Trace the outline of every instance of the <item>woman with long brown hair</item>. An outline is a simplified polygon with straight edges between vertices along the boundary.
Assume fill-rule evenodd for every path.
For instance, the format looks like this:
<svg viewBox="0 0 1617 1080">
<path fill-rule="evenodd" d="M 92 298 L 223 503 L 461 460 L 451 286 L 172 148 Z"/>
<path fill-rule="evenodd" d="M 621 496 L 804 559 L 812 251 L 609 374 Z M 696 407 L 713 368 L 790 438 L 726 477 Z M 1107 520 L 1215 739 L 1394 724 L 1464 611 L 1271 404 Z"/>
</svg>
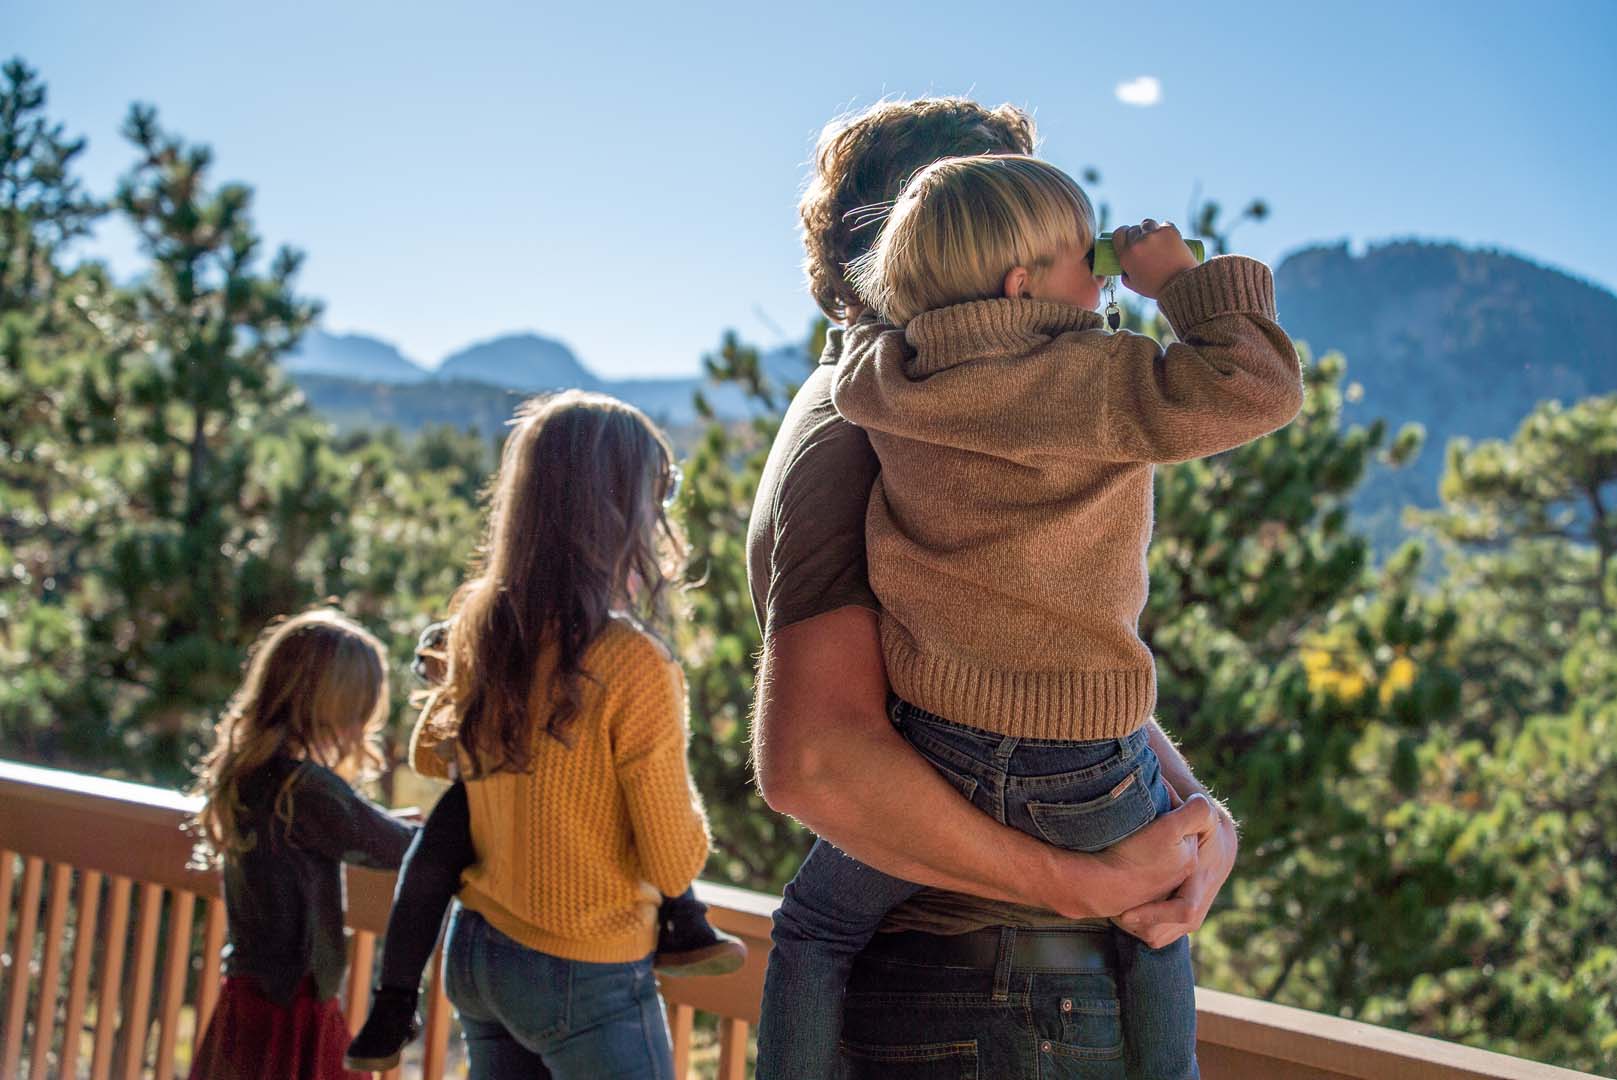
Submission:
<svg viewBox="0 0 1617 1080">
<path fill-rule="evenodd" d="M 473 1077 L 671 1077 L 671 1050 L 652 971 L 661 897 L 685 893 L 707 857 L 706 818 L 688 777 L 686 697 L 683 673 L 653 630 L 666 620 L 669 583 L 678 573 L 682 544 L 665 511 L 678 477 L 668 442 L 640 411 L 604 395 L 569 392 L 522 406 L 505 445 L 478 570 L 452 601 L 446 681 L 428 700 L 412 737 L 411 762 L 426 775 L 463 776 L 476 861 L 464 872 L 446 955 L 446 988 L 461 1017 Z"/>
</svg>

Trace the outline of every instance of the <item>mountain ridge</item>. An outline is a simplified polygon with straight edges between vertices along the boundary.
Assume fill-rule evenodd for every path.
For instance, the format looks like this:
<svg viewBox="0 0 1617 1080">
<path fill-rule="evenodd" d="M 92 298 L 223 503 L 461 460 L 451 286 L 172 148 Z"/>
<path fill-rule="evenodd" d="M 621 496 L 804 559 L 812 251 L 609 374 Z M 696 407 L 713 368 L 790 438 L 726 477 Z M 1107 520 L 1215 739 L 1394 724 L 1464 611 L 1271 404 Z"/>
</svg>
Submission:
<svg viewBox="0 0 1617 1080">
<path fill-rule="evenodd" d="M 1287 255 L 1274 270 L 1280 323 L 1318 357 L 1334 350 L 1346 356 L 1348 380 L 1364 390 L 1344 406 L 1344 420 L 1360 424 L 1382 417 L 1393 431 L 1412 421 L 1424 426 L 1427 438 L 1418 457 L 1404 469 L 1376 468 L 1357 494 L 1355 510 L 1382 543 L 1399 531 L 1398 517 L 1404 505 L 1435 507 L 1449 442 L 1456 438 L 1509 438 L 1536 403 L 1554 398 L 1566 403 L 1617 390 L 1617 295 L 1587 280 L 1504 251 L 1413 239 L 1377 244 L 1356 255 L 1344 243 L 1315 245 Z"/>
<path fill-rule="evenodd" d="M 376 348 L 389 349 L 402 361 L 413 364 L 385 342 L 362 335 L 333 335 L 317 329 L 305 336 L 306 343 L 284 366 L 311 405 L 343 431 L 393 425 L 408 433 L 429 425 L 446 424 L 489 432 L 499 430 L 521 399 L 534 393 L 572 388 L 608 393 L 636 405 L 661 424 L 676 426 L 691 425 L 699 419 L 694 400 L 698 390 L 721 419 L 743 419 L 760 411 L 736 385 L 712 385 L 700 373 L 688 376 L 603 378 L 588 369 L 564 344 L 533 333 L 500 335 L 457 351 L 435 370 L 374 362 Z M 776 387 L 799 384 L 811 368 L 802 346 L 784 346 L 760 353 L 760 365 Z M 352 363 L 345 363 L 332 344 L 359 341 Z M 354 369 L 371 377 L 353 377 Z"/>
<path fill-rule="evenodd" d="M 1508 438 L 1536 403 L 1553 397 L 1566 401 L 1617 390 L 1617 295 L 1594 282 L 1503 250 L 1410 238 L 1374 244 L 1355 254 L 1345 241 L 1310 245 L 1286 254 L 1274 268 L 1280 323 L 1317 357 L 1334 350 L 1346 355 L 1348 379 L 1364 391 L 1344 407 L 1344 420 L 1360 423 L 1383 417 L 1393 430 L 1411 421 L 1423 424 L 1428 438 L 1418 458 L 1405 470 L 1375 469 L 1361 489 L 1354 508 L 1378 536 L 1396 533 L 1403 505 L 1434 506 L 1449 439 Z M 737 387 L 709 385 L 700 375 L 614 379 L 598 376 L 562 343 L 535 333 L 502 334 L 456 351 L 436 373 L 414 366 L 420 377 L 410 378 L 409 359 L 377 338 L 314 332 L 311 352 L 327 371 L 300 354 L 286 365 L 314 407 L 345 427 L 392 423 L 408 431 L 429 423 L 503 423 L 519 395 L 576 385 L 621 396 L 665 424 L 682 425 L 697 420 L 691 398 L 700 389 L 721 419 L 743 419 L 757 412 Z M 766 351 L 760 359 L 775 384 L 799 383 L 811 368 L 801 346 Z M 346 377 L 337 345 L 354 346 L 352 371 L 393 373 L 404 378 Z M 475 377 L 480 383 L 446 381 L 446 377 Z"/>
</svg>

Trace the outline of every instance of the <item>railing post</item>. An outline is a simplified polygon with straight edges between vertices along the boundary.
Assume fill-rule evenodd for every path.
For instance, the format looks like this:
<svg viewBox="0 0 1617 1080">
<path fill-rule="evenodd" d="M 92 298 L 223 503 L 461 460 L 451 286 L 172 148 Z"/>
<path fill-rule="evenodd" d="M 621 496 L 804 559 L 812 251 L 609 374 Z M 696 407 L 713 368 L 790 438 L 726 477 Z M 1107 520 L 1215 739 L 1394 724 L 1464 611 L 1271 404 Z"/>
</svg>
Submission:
<svg viewBox="0 0 1617 1080">
<path fill-rule="evenodd" d="M 24 1027 L 39 903 L 43 879 L 44 860 L 30 856 L 25 862 L 21 900 L 18 910 L 17 934 L 11 951 L 13 971 L 5 1025 L 3 1049 L 0 1053 L 0 1077 L 13 1077 L 17 1074 L 24 1034 Z"/>
<path fill-rule="evenodd" d="M 159 1038 L 154 1073 L 157 1080 L 170 1080 L 173 1072 L 179 1014 L 184 998 L 190 968 L 191 936 L 196 899 L 193 893 L 175 890 L 171 893 L 168 946 L 161 987 L 159 1010 Z"/>
<path fill-rule="evenodd" d="M 356 1034 L 363 1023 L 368 1009 L 376 939 L 373 933 L 366 931 L 356 931 L 351 938 L 351 953 L 346 996 L 346 1019 L 350 1035 Z"/>
<path fill-rule="evenodd" d="M 77 1077 L 77 1064 L 83 1032 L 84 1010 L 96 940 L 102 877 L 101 872 L 90 870 L 80 874 L 78 902 L 74 926 L 74 947 L 68 997 L 64 1008 L 62 1046 L 59 1062 L 60 1075 L 65 1079 Z"/>
<path fill-rule="evenodd" d="M 204 940 L 195 1006 L 195 1020 L 192 1052 L 193 1058 L 200 1047 L 218 1000 L 220 986 L 221 954 L 226 932 L 226 911 L 222 897 L 209 898 L 204 933 Z"/>
<path fill-rule="evenodd" d="M 742 1020 L 728 1017 L 720 1019 L 720 1057 L 718 1080 L 745 1080 L 749 1024 Z"/>
<path fill-rule="evenodd" d="M 101 985 L 97 1001 L 96 1029 L 93 1043 L 92 1080 L 106 1080 L 110 1076 L 116 1036 L 119 1024 L 119 1011 L 132 887 L 131 879 L 117 875 L 112 881 L 109 897 L 109 924 L 104 944 L 101 969 Z"/>
<path fill-rule="evenodd" d="M 694 1008 L 688 1005 L 676 1004 L 670 1010 L 670 1031 L 674 1062 L 674 1073 L 677 1080 L 688 1080 L 690 1060 L 694 1030 Z"/>
<path fill-rule="evenodd" d="M 15 880 L 15 866 L 18 855 L 12 851 L 0 849 L 0 951 L 4 951 L 6 930 L 9 926 L 12 907 L 12 892 Z"/>
<path fill-rule="evenodd" d="M 57 993 L 60 976 L 60 961 L 73 873 L 72 865 L 57 862 L 52 868 L 44 943 L 37 987 L 37 999 L 32 1050 L 30 1056 L 30 1080 L 45 1080 L 47 1066 L 51 1053 L 56 1015 L 59 998 Z"/>
<path fill-rule="evenodd" d="M 156 960 L 156 952 L 163 893 L 162 885 L 149 881 L 141 887 L 139 920 L 134 958 L 134 973 L 130 988 L 130 1006 L 123 1025 L 124 1049 L 123 1080 L 141 1080 L 148 1041 L 152 982 Z"/>
</svg>

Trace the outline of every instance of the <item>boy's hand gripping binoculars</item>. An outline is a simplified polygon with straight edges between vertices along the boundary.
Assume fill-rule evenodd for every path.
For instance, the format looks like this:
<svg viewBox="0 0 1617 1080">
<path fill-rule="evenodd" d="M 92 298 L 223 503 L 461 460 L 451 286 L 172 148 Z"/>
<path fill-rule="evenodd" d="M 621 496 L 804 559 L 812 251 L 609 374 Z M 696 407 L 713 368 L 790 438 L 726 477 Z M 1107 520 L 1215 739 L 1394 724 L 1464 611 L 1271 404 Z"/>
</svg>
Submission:
<svg viewBox="0 0 1617 1080">
<path fill-rule="evenodd" d="M 1121 276 L 1123 272 L 1117 257 L 1111 233 L 1105 232 L 1096 237 L 1094 247 L 1092 272 L 1098 276 L 1114 277 Z M 1194 238 L 1184 238 L 1185 242 L 1199 263 L 1206 261 L 1206 251 L 1204 241 Z"/>
</svg>

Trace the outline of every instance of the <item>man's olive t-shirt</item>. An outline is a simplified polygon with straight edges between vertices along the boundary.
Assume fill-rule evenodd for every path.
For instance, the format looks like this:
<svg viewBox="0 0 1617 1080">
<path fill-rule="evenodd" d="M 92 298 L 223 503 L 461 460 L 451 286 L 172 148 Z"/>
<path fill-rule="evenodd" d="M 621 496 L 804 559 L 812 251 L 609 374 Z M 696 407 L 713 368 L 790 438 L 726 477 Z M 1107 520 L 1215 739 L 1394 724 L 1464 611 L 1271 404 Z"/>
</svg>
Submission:
<svg viewBox="0 0 1617 1080">
<path fill-rule="evenodd" d="M 822 357 L 789 406 L 765 464 L 751 514 L 748 538 L 748 573 L 755 613 L 765 637 L 787 626 L 842 607 L 857 606 L 875 610 L 880 607 L 869 586 L 865 550 L 865 522 L 868 499 L 880 467 L 864 431 L 840 417 L 831 400 L 831 385 L 843 340 L 843 329 L 830 328 Z"/>
<path fill-rule="evenodd" d="M 838 415 L 831 399 L 832 378 L 843 346 L 843 329 L 831 328 L 821 360 L 792 401 L 768 457 L 754 503 L 748 534 L 748 572 L 755 613 L 766 638 L 789 625 L 850 605 L 876 610 L 879 604 L 869 586 L 865 550 L 865 522 L 869 496 L 880 465 L 863 431 Z M 883 930 L 917 930 L 954 935 L 989 926 L 1045 927 L 1074 924 L 1052 913 L 928 888 L 888 915 Z"/>
</svg>

